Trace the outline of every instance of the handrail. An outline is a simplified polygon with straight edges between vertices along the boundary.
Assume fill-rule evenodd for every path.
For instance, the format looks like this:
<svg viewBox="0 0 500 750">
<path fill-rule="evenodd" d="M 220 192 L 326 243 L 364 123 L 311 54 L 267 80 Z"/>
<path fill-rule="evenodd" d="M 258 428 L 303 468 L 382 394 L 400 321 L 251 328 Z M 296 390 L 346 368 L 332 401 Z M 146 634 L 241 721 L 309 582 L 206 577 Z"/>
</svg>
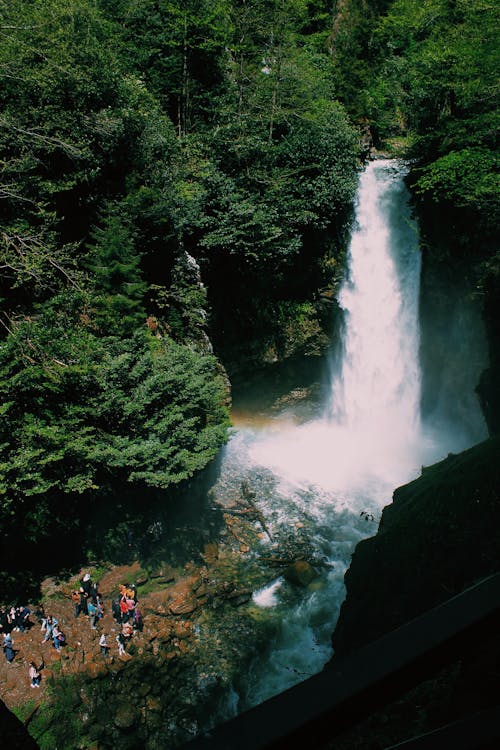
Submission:
<svg viewBox="0 0 500 750">
<path fill-rule="evenodd" d="M 486 750 L 486 748 L 498 748 L 498 744 L 500 721 L 500 707 L 479 712 L 414 738 L 400 742 L 384 749 L 387 750 L 441 750 L 448 748 L 455 750 Z"/>
<path fill-rule="evenodd" d="M 352 728 L 363 718 L 420 682 L 443 665 L 473 649 L 479 639 L 491 633 L 500 631 L 500 572 L 484 579 L 440 605 L 361 648 L 342 656 L 334 656 L 320 673 L 184 744 L 183 750 L 288 750 L 292 745 L 314 750 L 347 728 Z"/>
</svg>

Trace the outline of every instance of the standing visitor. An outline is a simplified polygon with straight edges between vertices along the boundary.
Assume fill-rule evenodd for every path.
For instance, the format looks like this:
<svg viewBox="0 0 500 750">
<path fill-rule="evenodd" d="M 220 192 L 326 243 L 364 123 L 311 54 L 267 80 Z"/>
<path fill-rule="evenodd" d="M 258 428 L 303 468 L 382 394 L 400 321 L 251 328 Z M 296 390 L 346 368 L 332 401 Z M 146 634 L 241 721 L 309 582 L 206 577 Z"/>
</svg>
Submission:
<svg viewBox="0 0 500 750">
<path fill-rule="evenodd" d="M 12 640 L 8 640 L 7 642 L 4 641 L 3 649 L 7 662 L 11 663 L 14 659 L 15 657 L 15 653 L 13 648 L 13 644 Z"/>
<path fill-rule="evenodd" d="M 57 625 L 54 625 L 52 632 L 53 638 L 53 644 L 55 648 L 59 651 L 60 647 L 65 643 L 65 636 L 62 632 Z"/>
<path fill-rule="evenodd" d="M 31 683 L 32 688 L 40 688 L 41 674 L 32 660 L 29 667 L 29 675 Z"/>
<path fill-rule="evenodd" d="M 119 633 L 116 637 L 116 639 L 118 646 L 118 654 L 121 655 L 125 655 L 125 649 L 126 639 L 123 633 Z"/>
<path fill-rule="evenodd" d="M 128 614 L 129 612 L 126 597 L 122 596 L 119 603 L 121 617 L 120 618 L 121 623 L 126 622 L 128 618 Z"/>
<path fill-rule="evenodd" d="M 80 610 L 84 615 L 88 615 L 87 608 L 87 598 L 88 598 L 83 588 L 81 586 L 79 591 L 80 599 Z"/>
<path fill-rule="evenodd" d="M 101 654 L 106 658 L 108 654 L 109 648 L 107 641 L 107 638 L 106 633 L 103 632 L 100 637 L 99 644 L 101 650 Z"/>
<path fill-rule="evenodd" d="M 104 609 L 100 595 L 98 595 L 97 598 L 97 605 L 96 603 L 97 611 L 97 619 L 99 620 L 103 618 L 104 614 Z"/>
<path fill-rule="evenodd" d="M 58 624 L 58 620 L 50 615 L 46 617 L 45 626 L 45 636 L 42 642 L 42 644 L 50 639 L 53 635 L 53 630 Z"/>
<path fill-rule="evenodd" d="M 89 619 L 91 629 L 96 629 L 97 608 L 93 601 L 89 600 L 87 603 L 87 608 Z"/>
<path fill-rule="evenodd" d="M 46 617 L 43 604 L 39 603 L 36 608 L 34 614 L 40 627 L 40 629 L 42 632 L 45 628 Z"/>
<path fill-rule="evenodd" d="M 92 587 L 92 583 L 90 574 L 86 573 L 80 582 L 81 586 L 87 597 L 90 597 Z"/>
<path fill-rule="evenodd" d="M 81 603 L 80 594 L 78 591 L 74 590 L 71 593 L 70 597 L 74 607 L 74 617 L 77 619 L 81 611 Z"/>
</svg>

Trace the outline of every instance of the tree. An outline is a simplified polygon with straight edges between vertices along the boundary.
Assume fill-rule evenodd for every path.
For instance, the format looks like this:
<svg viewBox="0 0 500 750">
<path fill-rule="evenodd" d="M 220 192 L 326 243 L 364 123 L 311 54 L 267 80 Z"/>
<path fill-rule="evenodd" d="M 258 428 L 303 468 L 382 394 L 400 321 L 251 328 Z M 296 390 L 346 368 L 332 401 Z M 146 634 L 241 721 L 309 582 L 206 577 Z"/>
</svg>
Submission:
<svg viewBox="0 0 500 750">
<path fill-rule="evenodd" d="M 96 326 L 105 335 L 130 335 L 146 318 L 143 302 L 146 286 L 141 277 L 140 266 L 140 258 L 135 249 L 131 227 L 116 207 L 112 206 L 103 221 L 103 226 L 95 229 L 93 236 L 94 244 L 89 246 L 89 255 L 88 266 L 91 272 L 95 291 L 94 304 L 96 312 Z"/>
</svg>

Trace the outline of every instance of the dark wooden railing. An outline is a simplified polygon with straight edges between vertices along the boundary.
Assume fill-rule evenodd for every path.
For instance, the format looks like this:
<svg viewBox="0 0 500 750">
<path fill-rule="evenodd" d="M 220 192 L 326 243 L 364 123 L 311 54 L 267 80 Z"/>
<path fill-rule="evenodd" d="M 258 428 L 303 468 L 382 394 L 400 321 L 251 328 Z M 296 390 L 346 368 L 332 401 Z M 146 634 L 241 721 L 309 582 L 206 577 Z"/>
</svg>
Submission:
<svg viewBox="0 0 500 750">
<path fill-rule="evenodd" d="M 288 750 L 295 747 L 313 750 L 323 748 L 342 731 L 354 727 L 361 720 L 436 672 L 442 666 L 475 650 L 480 640 L 497 632 L 500 638 L 500 572 L 477 583 L 460 594 L 373 642 L 342 657 L 334 657 L 320 673 L 226 722 L 184 745 L 183 750 Z M 500 748 L 500 708 L 495 708 L 438 730 L 395 746 L 410 750 L 452 749 Z M 445 740 L 447 732 L 450 742 Z"/>
</svg>

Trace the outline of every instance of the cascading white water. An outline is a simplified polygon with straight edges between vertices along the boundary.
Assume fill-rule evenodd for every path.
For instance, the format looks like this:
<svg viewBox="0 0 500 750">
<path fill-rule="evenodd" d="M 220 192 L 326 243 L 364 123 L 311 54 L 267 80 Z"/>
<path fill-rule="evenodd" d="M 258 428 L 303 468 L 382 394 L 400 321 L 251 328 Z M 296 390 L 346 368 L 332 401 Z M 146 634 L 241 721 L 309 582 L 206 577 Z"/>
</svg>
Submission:
<svg viewBox="0 0 500 750">
<path fill-rule="evenodd" d="M 420 255 L 416 230 L 408 215 L 400 215 L 406 198 L 401 172 L 390 168 L 390 162 L 380 161 L 370 163 L 360 179 L 355 228 L 352 235 L 348 263 L 348 275 L 340 291 L 339 302 L 346 314 L 346 324 L 341 371 L 335 380 L 332 406 L 334 421 L 340 421 L 348 428 L 368 428 L 388 424 L 400 434 L 413 433 L 419 422 L 420 378 L 418 363 L 418 298 L 420 271 Z M 388 213 L 399 212 L 401 221 L 397 239 L 389 229 Z"/>
<path fill-rule="evenodd" d="M 395 487 L 419 475 L 421 464 L 437 460 L 450 451 L 449 433 L 429 440 L 420 425 L 419 321 L 418 314 L 420 263 L 417 226 L 412 218 L 408 193 L 403 182 L 405 168 L 385 159 L 370 163 L 361 175 L 346 277 L 338 298 L 345 317 L 341 346 L 332 351 L 331 395 L 322 418 L 299 423 L 292 413 L 284 412 L 254 426 L 241 424 L 226 449 L 222 469 L 225 483 L 249 479 L 272 535 L 283 530 L 305 529 L 318 560 L 324 561 L 321 580 L 308 590 L 298 592 L 280 578 L 254 595 L 253 604 L 276 628 L 269 652 L 254 664 L 238 709 L 249 707 L 293 685 L 301 679 L 320 670 L 331 655 L 331 636 L 345 592 L 343 578 L 356 542 L 376 532 L 376 522 L 383 506 L 389 503 Z"/>
<path fill-rule="evenodd" d="M 411 215 L 408 192 L 403 181 L 405 170 L 387 159 L 369 164 L 361 176 L 356 209 L 356 222 L 350 245 L 347 274 L 338 297 L 345 314 L 344 334 L 341 343 L 340 365 L 332 374 L 332 394 L 323 418 L 300 426 L 290 423 L 266 440 L 263 436 L 253 447 L 252 454 L 255 460 L 273 469 L 285 482 L 305 486 L 316 485 L 326 489 L 351 492 L 355 487 L 362 488 L 375 480 L 379 494 L 410 478 L 422 463 L 419 411 L 420 395 L 418 301 L 419 297 L 420 259 L 417 229 Z M 339 362 L 339 351 L 333 351 L 332 361 Z"/>
</svg>

